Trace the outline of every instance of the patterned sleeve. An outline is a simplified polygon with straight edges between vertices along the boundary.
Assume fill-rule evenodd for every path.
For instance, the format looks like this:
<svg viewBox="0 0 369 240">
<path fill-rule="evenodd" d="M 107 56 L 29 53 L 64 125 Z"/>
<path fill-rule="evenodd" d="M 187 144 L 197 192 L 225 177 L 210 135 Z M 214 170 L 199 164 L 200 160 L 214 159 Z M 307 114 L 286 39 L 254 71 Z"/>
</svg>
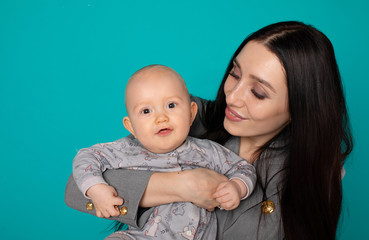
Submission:
<svg viewBox="0 0 369 240">
<path fill-rule="evenodd" d="M 221 145 L 211 141 L 213 149 L 208 153 L 214 155 L 213 159 L 215 170 L 223 174 L 230 179 L 238 179 L 244 182 L 248 190 L 246 195 L 242 199 L 247 198 L 252 192 L 255 186 L 256 180 L 256 172 L 254 166 L 230 150 L 226 148 Z"/>
<path fill-rule="evenodd" d="M 97 144 L 91 147 L 82 149 L 78 152 L 73 161 L 73 176 L 78 187 L 82 193 L 86 196 L 86 191 L 92 186 L 101 183 L 107 184 L 102 175 L 103 172 L 107 169 L 111 169 L 118 168 L 119 161 L 114 153 L 114 149 L 121 148 L 121 142 L 116 141 L 116 142 Z"/>
</svg>

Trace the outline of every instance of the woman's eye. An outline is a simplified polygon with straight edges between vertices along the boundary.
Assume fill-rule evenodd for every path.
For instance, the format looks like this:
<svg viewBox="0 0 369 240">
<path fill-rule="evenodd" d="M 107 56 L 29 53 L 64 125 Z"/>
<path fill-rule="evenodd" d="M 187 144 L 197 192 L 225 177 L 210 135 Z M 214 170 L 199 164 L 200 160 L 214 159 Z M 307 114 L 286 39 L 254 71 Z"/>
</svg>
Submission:
<svg viewBox="0 0 369 240">
<path fill-rule="evenodd" d="M 168 106 L 168 108 L 175 108 L 177 104 L 175 103 L 169 103 Z"/>
<path fill-rule="evenodd" d="M 150 109 L 144 109 L 140 112 L 143 114 L 147 114 L 151 112 Z"/>
<path fill-rule="evenodd" d="M 254 95 L 255 97 L 261 100 L 265 99 L 267 97 L 264 93 L 260 93 L 258 92 L 254 89 L 251 90 L 251 91 Z"/>
<path fill-rule="evenodd" d="M 241 74 L 237 66 L 234 65 L 232 69 L 229 74 L 230 75 L 236 79 L 237 79 L 237 80 L 241 78 L 240 76 Z"/>
<path fill-rule="evenodd" d="M 240 77 L 234 73 L 233 69 L 229 74 L 230 75 L 236 79 L 240 79 Z"/>
</svg>

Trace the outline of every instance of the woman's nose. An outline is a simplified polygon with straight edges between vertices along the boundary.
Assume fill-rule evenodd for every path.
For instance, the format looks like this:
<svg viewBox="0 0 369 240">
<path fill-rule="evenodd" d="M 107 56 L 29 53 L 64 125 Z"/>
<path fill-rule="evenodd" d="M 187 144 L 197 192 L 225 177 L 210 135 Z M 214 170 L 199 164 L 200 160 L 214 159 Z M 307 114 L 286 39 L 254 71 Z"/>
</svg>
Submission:
<svg viewBox="0 0 369 240">
<path fill-rule="evenodd" d="M 244 105 L 246 96 L 245 95 L 246 91 L 246 87 L 241 83 L 237 83 L 239 84 L 235 84 L 229 91 L 225 92 L 226 96 L 226 102 L 229 106 L 230 105 L 237 107 L 241 107 Z"/>
</svg>

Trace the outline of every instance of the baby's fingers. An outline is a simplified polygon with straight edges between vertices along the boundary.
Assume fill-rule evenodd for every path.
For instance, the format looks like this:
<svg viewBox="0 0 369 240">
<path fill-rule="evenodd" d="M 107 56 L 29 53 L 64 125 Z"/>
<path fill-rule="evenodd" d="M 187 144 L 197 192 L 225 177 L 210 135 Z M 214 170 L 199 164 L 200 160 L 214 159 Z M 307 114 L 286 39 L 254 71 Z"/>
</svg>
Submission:
<svg viewBox="0 0 369 240">
<path fill-rule="evenodd" d="M 222 204 L 227 202 L 233 199 L 228 195 L 230 194 L 226 194 L 224 195 L 223 195 L 219 197 L 218 196 L 215 200 L 219 203 Z"/>
<path fill-rule="evenodd" d="M 107 211 L 109 215 L 109 217 L 112 216 L 116 217 L 120 215 L 120 214 L 119 210 L 117 206 L 113 206 L 115 207 L 112 207 L 108 209 L 107 210 Z"/>
<path fill-rule="evenodd" d="M 233 198 L 231 194 L 228 194 L 226 195 L 216 199 L 216 201 L 220 203 L 220 207 L 226 210 L 232 210 L 239 206 L 240 200 L 237 198 Z"/>
<path fill-rule="evenodd" d="M 115 196 L 113 200 L 112 201 L 113 205 L 118 206 L 123 205 L 124 201 L 123 198 L 122 198 L 118 196 L 116 198 Z"/>
<path fill-rule="evenodd" d="M 100 218 L 103 218 L 104 217 L 102 212 L 100 210 L 96 209 L 96 216 Z"/>
<path fill-rule="evenodd" d="M 233 201 L 231 200 L 220 204 L 220 207 L 226 210 L 232 210 L 237 207 L 237 204 Z"/>
<path fill-rule="evenodd" d="M 211 196 L 214 198 L 219 198 L 228 194 L 228 192 L 226 188 L 219 188 L 221 189 L 217 189 L 217 191 Z"/>
</svg>

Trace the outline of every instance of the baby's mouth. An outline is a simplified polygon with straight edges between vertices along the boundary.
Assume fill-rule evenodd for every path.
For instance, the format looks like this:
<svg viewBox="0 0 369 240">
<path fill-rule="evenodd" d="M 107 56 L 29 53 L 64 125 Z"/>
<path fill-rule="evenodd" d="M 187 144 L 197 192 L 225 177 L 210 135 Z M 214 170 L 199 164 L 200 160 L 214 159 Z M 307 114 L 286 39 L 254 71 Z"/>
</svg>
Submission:
<svg viewBox="0 0 369 240">
<path fill-rule="evenodd" d="M 164 129 L 160 129 L 157 133 L 158 135 L 163 136 L 169 135 L 172 131 L 172 129 L 168 128 L 162 128 Z"/>
</svg>

